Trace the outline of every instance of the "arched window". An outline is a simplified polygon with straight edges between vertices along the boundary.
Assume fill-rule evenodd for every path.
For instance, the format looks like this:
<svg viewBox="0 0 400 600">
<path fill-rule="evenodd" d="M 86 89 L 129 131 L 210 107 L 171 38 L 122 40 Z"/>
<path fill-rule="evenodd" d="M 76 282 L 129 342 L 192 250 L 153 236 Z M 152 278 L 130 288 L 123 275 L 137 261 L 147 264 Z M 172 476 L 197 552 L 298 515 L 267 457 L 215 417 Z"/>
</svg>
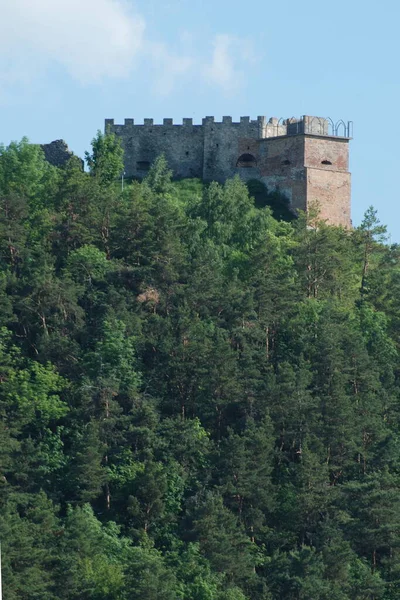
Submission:
<svg viewBox="0 0 400 600">
<path fill-rule="evenodd" d="M 245 153 L 246 154 L 243 154 L 238 158 L 236 166 L 240 168 L 252 168 L 257 166 L 257 161 L 255 157 L 253 155 Z"/>
<path fill-rule="evenodd" d="M 332 165 L 332 162 L 328 160 L 324 160 L 320 162 L 322 163 L 320 164 L 327 165 Z"/>
</svg>

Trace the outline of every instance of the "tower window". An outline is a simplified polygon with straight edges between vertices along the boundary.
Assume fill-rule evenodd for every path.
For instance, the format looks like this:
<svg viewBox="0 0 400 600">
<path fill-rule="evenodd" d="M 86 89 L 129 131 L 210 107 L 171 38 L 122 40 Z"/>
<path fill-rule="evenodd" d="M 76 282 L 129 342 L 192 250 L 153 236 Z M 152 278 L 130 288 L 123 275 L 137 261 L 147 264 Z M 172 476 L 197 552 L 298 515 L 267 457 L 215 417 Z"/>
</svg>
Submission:
<svg viewBox="0 0 400 600">
<path fill-rule="evenodd" d="M 252 168 L 257 166 L 257 161 L 255 157 L 253 155 L 245 153 L 240 156 L 237 161 L 236 166 L 236 167 L 243 168 Z"/>
<path fill-rule="evenodd" d="M 320 162 L 322 163 L 320 164 L 327 165 L 332 165 L 332 162 L 328 160 L 324 160 Z"/>
</svg>

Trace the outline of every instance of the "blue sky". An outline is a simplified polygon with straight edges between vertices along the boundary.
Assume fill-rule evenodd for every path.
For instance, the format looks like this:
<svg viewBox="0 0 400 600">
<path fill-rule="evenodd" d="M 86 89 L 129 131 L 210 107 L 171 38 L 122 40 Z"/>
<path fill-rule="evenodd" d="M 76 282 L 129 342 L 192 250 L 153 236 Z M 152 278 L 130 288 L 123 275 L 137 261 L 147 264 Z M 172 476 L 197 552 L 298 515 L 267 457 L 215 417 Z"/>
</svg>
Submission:
<svg viewBox="0 0 400 600">
<path fill-rule="evenodd" d="M 351 145 L 351 170 L 353 174 L 353 223 L 359 224 L 367 207 L 372 204 L 376 207 L 381 221 L 387 225 L 393 242 L 400 242 L 400 206 L 395 176 L 399 169 L 400 119 L 397 112 L 400 100 L 398 23 L 400 16 L 400 4 L 394 0 L 383 0 L 379 3 L 368 0 L 337 0 L 333 3 L 314 0 L 276 2 L 231 0 L 47 0 L 0 0 L 0 140 L 6 144 L 25 135 L 33 142 L 41 143 L 63 138 L 76 153 L 82 155 L 98 129 L 102 129 L 106 116 L 122 123 L 125 117 L 133 117 L 139 123 L 145 117 L 152 117 L 160 123 L 163 117 L 193 117 L 197 123 L 207 114 L 220 118 L 224 115 L 256 117 L 260 115 L 286 117 L 308 114 L 354 121 L 354 139 Z"/>
</svg>

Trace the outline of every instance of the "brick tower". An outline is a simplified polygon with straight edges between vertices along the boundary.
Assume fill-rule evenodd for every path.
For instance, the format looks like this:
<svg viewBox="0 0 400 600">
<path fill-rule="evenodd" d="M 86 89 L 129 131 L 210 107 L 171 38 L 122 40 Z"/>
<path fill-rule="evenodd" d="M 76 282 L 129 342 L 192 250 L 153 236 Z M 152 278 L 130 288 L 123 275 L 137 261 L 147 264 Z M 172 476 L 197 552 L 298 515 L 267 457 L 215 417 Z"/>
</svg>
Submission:
<svg viewBox="0 0 400 600">
<path fill-rule="evenodd" d="M 290 201 L 293 209 L 309 210 L 313 206 L 318 207 L 320 218 L 334 225 L 351 226 L 351 176 L 348 170 L 349 164 L 349 144 L 350 124 L 331 125 L 329 120 L 306 116 L 299 120 L 292 119 L 285 122 L 287 133 L 265 138 L 259 142 L 259 164 L 260 178 L 269 189 L 279 189 Z"/>
</svg>

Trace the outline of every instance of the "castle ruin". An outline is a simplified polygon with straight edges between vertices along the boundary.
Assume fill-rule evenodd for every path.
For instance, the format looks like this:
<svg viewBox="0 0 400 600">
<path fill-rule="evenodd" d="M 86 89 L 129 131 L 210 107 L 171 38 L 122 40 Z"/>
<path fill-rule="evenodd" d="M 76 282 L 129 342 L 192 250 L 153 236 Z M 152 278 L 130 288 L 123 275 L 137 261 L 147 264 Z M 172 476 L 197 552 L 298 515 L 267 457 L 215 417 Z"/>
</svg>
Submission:
<svg viewBox="0 0 400 600">
<path fill-rule="evenodd" d="M 142 179 L 157 156 L 163 152 L 176 178 L 200 178 L 204 180 L 223 182 L 237 174 L 245 181 L 256 179 L 262 181 L 270 191 L 277 190 L 288 198 L 293 209 L 307 210 L 314 205 L 319 206 L 320 218 L 334 225 L 351 226 L 350 203 L 349 142 L 351 138 L 351 123 L 334 123 L 328 119 L 308 116 L 283 120 L 262 117 L 252 120 L 248 117 L 241 117 L 239 122 L 234 122 L 227 116 L 217 123 L 213 117 L 205 117 L 200 125 L 193 124 L 193 119 L 184 118 L 182 124 L 174 124 L 172 119 L 164 119 L 162 126 L 154 123 L 152 119 L 145 119 L 143 124 L 135 124 L 133 119 L 126 119 L 124 124 L 115 124 L 113 119 L 105 119 L 105 133 L 113 133 L 120 138 L 124 151 L 125 176 Z"/>
</svg>

